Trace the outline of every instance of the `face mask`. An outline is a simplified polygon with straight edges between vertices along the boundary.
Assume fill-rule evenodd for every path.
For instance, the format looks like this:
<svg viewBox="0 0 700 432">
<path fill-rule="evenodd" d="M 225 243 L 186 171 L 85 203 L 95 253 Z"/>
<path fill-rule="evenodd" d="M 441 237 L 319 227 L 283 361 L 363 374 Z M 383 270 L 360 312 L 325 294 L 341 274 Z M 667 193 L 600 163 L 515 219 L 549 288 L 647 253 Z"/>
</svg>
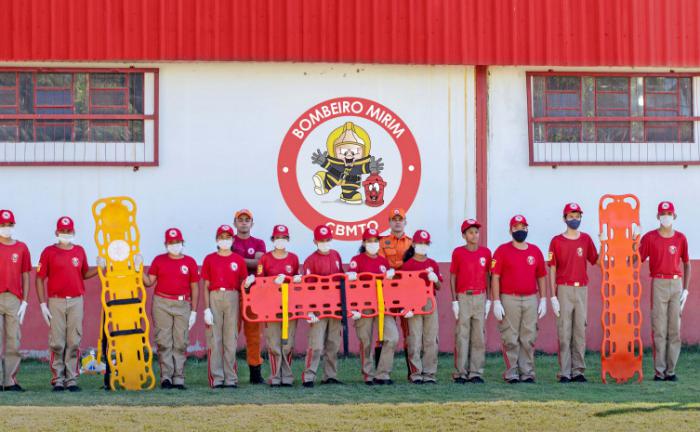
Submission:
<svg viewBox="0 0 700 432">
<path fill-rule="evenodd" d="M 220 239 L 222 240 L 217 240 L 217 245 L 220 249 L 225 250 L 230 250 L 232 246 L 233 242 L 233 239 Z"/>
<path fill-rule="evenodd" d="M 319 242 L 317 245 L 318 250 L 322 253 L 327 253 L 330 251 L 331 247 L 331 243 L 329 242 Z"/>
<path fill-rule="evenodd" d="M 579 228 L 581 221 L 582 220 L 576 219 L 572 219 L 570 220 L 566 220 L 566 225 L 570 228 L 576 230 Z"/>
<path fill-rule="evenodd" d="M 169 253 L 173 255 L 179 255 L 182 251 L 183 247 L 183 243 L 177 243 L 173 244 L 167 244 L 166 248 L 168 252 Z"/>
<path fill-rule="evenodd" d="M 275 239 L 273 242 L 274 248 L 278 250 L 282 250 L 286 249 L 288 242 L 288 240 L 284 239 Z"/>
<path fill-rule="evenodd" d="M 379 243 L 377 242 L 373 242 L 369 243 L 365 243 L 365 248 L 367 252 L 371 255 L 375 255 L 378 253 L 379 249 Z"/>
<path fill-rule="evenodd" d="M 517 230 L 519 231 L 512 232 L 512 236 L 515 241 L 520 243 L 524 242 L 527 237 L 528 233 L 528 231 L 522 230 Z"/>
<path fill-rule="evenodd" d="M 673 216 L 669 215 L 663 215 L 665 216 L 660 216 L 660 218 L 659 219 L 662 226 L 667 228 L 671 226 L 673 222 Z"/>
<path fill-rule="evenodd" d="M 427 255 L 429 249 L 429 245 L 425 244 L 418 244 L 414 246 L 414 250 L 416 254 L 421 255 Z"/>
<path fill-rule="evenodd" d="M 13 233 L 13 228 L 11 227 L 0 227 L 0 237 L 9 238 L 11 238 Z"/>
<path fill-rule="evenodd" d="M 70 234 L 58 234 L 57 239 L 59 243 L 66 245 L 72 243 L 74 239 L 74 235 Z"/>
</svg>

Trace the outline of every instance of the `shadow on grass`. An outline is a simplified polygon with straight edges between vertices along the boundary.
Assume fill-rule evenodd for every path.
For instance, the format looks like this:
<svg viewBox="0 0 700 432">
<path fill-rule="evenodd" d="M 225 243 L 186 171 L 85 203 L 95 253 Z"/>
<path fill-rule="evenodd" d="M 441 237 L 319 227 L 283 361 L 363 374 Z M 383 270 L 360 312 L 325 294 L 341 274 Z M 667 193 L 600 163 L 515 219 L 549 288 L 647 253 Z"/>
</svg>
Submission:
<svg viewBox="0 0 700 432">
<path fill-rule="evenodd" d="M 628 407 L 611 409 L 594 414 L 594 417 L 599 417 L 603 418 L 611 416 L 629 414 L 647 414 L 663 410 L 678 411 L 700 411 L 700 406 L 694 405 L 692 406 L 687 404 L 677 403 L 666 404 L 648 407 Z"/>
</svg>

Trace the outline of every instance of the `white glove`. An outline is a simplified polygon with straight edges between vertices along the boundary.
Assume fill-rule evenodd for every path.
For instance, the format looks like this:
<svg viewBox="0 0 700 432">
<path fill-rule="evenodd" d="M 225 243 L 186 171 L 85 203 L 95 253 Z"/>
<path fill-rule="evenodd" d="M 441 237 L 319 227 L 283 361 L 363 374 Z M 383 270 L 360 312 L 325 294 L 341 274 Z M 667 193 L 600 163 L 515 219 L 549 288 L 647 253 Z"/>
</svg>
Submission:
<svg viewBox="0 0 700 432">
<path fill-rule="evenodd" d="M 544 298 L 540 298 L 539 304 L 537 310 L 538 315 L 538 319 L 542 319 L 546 314 L 547 310 L 547 306 L 546 299 Z"/>
<path fill-rule="evenodd" d="M 346 274 L 349 281 L 356 281 L 357 279 L 357 273 L 355 272 L 347 272 Z"/>
<path fill-rule="evenodd" d="M 46 303 L 41 303 L 40 306 L 42 315 L 46 323 L 50 328 L 50 321 L 52 318 L 51 314 L 48 308 Z"/>
<path fill-rule="evenodd" d="M 351 318 L 355 321 L 356 321 L 362 318 L 360 312 L 356 311 L 352 310 L 354 311 L 351 311 Z"/>
<path fill-rule="evenodd" d="M 395 274 L 395 269 L 391 268 L 393 269 L 389 269 L 386 273 L 386 278 L 391 280 L 392 279 L 394 278 Z"/>
<path fill-rule="evenodd" d="M 214 324 L 214 322 L 213 313 L 212 313 L 210 308 L 206 308 L 204 311 L 204 321 L 206 325 L 210 326 Z"/>
<path fill-rule="evenodd" d="M 300 275 L 295 275 L 293 278 L 293 283 L 301 283 L 302 281 L 302 276 Z"/>
<path fill-rule="evenodd" d="M 103 257 L 99 256 L 97 256 L 96 259 L 96 264 L 104 273 L 106 270 L 107 264 L 105 259 Z"/>
<path fill-rule="evenodd" d="M 456 301 L 452 301 L 452 309 L 455 319 L 457 320 L 459 316 L 459 312 L 460 308 L 459 306 L 459 302 L 455 300 Z"/>
<path fill-rule="evenodd" d="M 311 324 L 315 324 L 319 322 L 320 320 L 313 312 L 309 312 L 308 315 L 307 323 Z"/>
<path fill-rule="evenodd" d="M 284 274 L 280 274 L 274 279 L 274 283 L 280 285 L 284 283 L 285 279 L 285 275 Z"/>
<path fill-rule="evenodd" d="M 427 275 L 428 280 L 433 283 L 437 283 L 439 282 L 439 278 L 438 275 L 431 270 L 430 269 Z"/>
<path fill-rule="evenodd" d="M 410 310 L 406 311 L 405 309 L 401 311 L 403 318 L 409 319 L 413 317 L 414 316 L 414 312 Z"/>
<path fill-rule="evenodd" d="M 489 301 L 488 298 L 485 302 L 484 320 L 486 320 L 489 314 L 491 307 L 492 303 L 490 299 Z"/>
<path fill-rule="evenodd" d="M 188 326 L 188 330 L 192 330 L 191 329 L 194 325 L 196 321 L 197 312 L 193 311 L 190 314 Z"/>
<path fill-rule="evenodd" d="M 20 326 L 22 324 L 25 316 L 27 307 L 28 307 L 28 303 L 26 301 L 22 301 L 19 307 L 17 315 Z"/>
<path fill-rule="evenodd" d="M 495 300 L 493 303 L 493 311 L 495 318 L 499 321 L 501 321 L 505 315 L 505 311 L 500 300 Z"/>
<path fill-rule="evenodd" d="M 143 255 L 139 253 L 134 255 L 134 260 L 135 270 L 137 270 L 137 271 L 142 267 L 143 263 Z"/>
<path fill-rule="evenodd" d="M 680 299 L 680 311 L 682 312 L 684 308 L 687 298 L 689 293 L 687 289 L 684 289 L 682 292 Z"/>
<path fill-rule="evenodd" d="M 247 276 L 244 282 L 244 286 L 245 288 L 249 288 L 255 281 L 255 277 L 254 275 L 250 275 L 248 276 Z"/>
<path fill-rule="evenodd" d="M 554 296 L 550 298 L 552 309 L 552 310 L 556 317 L 560 317 L 560 305 L 556 296 Z"/>
</svg>

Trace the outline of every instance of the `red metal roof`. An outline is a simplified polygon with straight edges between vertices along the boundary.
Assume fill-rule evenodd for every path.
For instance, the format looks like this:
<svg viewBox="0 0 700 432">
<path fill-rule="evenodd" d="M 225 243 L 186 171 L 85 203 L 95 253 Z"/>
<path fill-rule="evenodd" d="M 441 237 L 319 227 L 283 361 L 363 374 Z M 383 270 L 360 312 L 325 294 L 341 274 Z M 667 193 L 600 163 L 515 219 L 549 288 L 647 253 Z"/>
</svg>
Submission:
<svg viewBox="0 0 700 432">
<path fill-rule="evenodd" d="M 3 0 L 0 20 L 0 60 L 139 61 L 178 60 L 269 61 L 428 64 L 540 65 L 700 66 L 700 2 L 696 0 Z"/>
</svg>

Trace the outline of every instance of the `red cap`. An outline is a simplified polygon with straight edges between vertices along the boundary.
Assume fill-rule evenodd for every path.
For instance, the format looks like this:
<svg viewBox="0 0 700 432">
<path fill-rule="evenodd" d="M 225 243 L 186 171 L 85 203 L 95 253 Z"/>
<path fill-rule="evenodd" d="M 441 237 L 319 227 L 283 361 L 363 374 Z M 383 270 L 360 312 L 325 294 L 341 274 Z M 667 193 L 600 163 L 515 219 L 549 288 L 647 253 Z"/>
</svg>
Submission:
<svg viewBox="0 0 700 432">
<path fill-rule="evenodd" d="M 669 201 L 663 201 L 659 203 L 658 208 L 657 215 L 662 213 L 665 212 L 671 212 L 675 214 L 675 208 L 673 203 Z"/>
<path fill-rule="evenodd" d="M 13 214 L 12 211 L 8 210 L 0 210 L 0 224 L 6 224 L 8 223 L 15 224 L 15 219 Z"/>
<path fill-rule="evenodd" d="M 251 219 L 253 219 L 253 215 L 251 211 L 247 209 L 241 209 L 236 212 L 234 216 L 234 219 L 237 219 L 239 216 L 246 215 Z"/>
<path fill-rule="evenodd" d="M 56 227 L 57 232 L 58 231 L 63 230 L 74 231 L 74 223 L 72 219 L 71 218 L 66 216 L 62 216 L 62 217 L 58 219 Z"/>
<path fill-rule="evenodd" d="M 518 224 L 523 224 L 528 227 L 528 224 L 526 218 L 522 215 L 516 215 L 511 218 L 510 223 L 510 228 Z"/>
<path fill-rule="evenodd" d="M 273 228 L 272 235 L 270 236 L 274 237 L 278 237 L 280 236 L 285 237 L 289 237 L 289 232 L 288 228 L 284 225 L 275 225 Z"/>
<path fill-rule="evenodd" d="M 323 241 L 332 240 L 333 236 L 331 230 L 325 225 L 318 225 L 314 230 L 314 240 L 317 241 Z"/>
<path fill-rule="evenodd" d="M 362 240 L 363 238 L 363 241 L 367 240 L 371 238 L 379 238 L 379 233 L 376 229 L 370 228 L 364 230 Z"/>
<path fill-rule="evenodd" d="M 481 228 L 481 224 L 475 219 L 466 219 L 461 225 L 461 232 L 463 233 L 470 228 L 473 227 Z"/>
<path fill-rule="evenodd" d="M 401 217 L 403 219 L 407 218 L 406 217 L 406 213 L 404 209 L 402 208 L 396 208 L 392 210 L 391 210 L 389 219 L 392 219 L 397 216 Z"/>
<path fill-rule="evenodd" d="M 218 237 L 222 234 L 226 233 L 232 235 L 233 237 L 234 232 L 231 226 L 227 225 L 222 225 L 217 229 L 216 233 L 216 237 Z"/>
<path fill-rule="evenodd" d="M 170 228 L 166 230 L 165 235 L 165 241 L 166 243 L 171 242 L 183 242 L 184 240 L 181 231 L 177 228 Z"/>
<path fill-rule="evenodd" d="M 583 213 L 582 208 L 576 203 L 571 202 L 565 205 L 563 212 L 564 217 L 565 216 L 570 213 L 576 212 Z"/>
<path fill-rule="evenodd" d="M 417 230 L 414 234 L 412 239 L 413 243 L 430 243 L 431 239 L 430 235 L 427 231 L 423 230 Z"/>
</svg>

